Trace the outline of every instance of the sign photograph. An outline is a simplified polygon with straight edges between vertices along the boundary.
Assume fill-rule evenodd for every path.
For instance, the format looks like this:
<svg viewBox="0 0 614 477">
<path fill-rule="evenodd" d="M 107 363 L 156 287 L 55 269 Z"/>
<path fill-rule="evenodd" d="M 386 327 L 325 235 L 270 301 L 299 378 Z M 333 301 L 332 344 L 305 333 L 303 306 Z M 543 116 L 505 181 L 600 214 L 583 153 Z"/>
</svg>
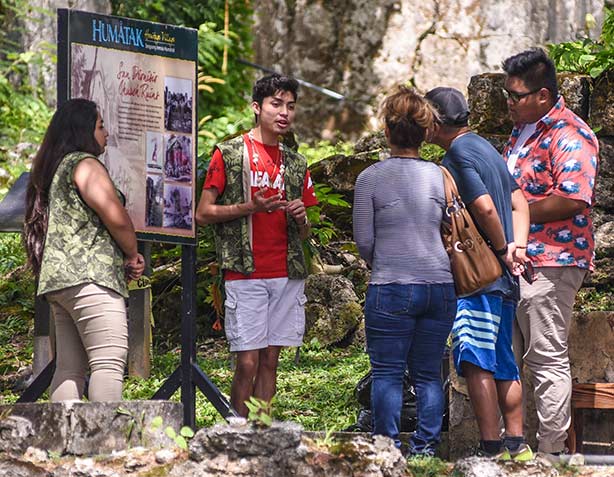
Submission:
<svg viewBox="0 0 614 477">
<path fill-rule="evenodd" d="M 194 220 L 196 173 L 196 102 L 197 30 L 123 18 L 112 17 L 64 9 L 59 11 L 58 92 L 59 102 L 71 98 L 85 98 L 96 102 L 109 134 L 106 152 L 100 157 L 118 188 L 126 197 L 126 207 L 140 239 L 179 243 L 195 243 L 196 225 Z"/>
</svg>

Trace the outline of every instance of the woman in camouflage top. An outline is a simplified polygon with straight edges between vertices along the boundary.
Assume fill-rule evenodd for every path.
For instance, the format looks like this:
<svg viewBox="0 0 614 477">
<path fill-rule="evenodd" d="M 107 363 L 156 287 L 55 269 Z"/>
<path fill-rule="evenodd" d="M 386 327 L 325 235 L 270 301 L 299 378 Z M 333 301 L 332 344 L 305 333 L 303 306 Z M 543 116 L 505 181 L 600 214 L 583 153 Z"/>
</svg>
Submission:
<svg viewBox="0 0 614 477">
<path fill-rule="evenodd" d="M 144 259 L 137 252 L 137 242 L 133 225 L 123 205 L 123 196 L 115 187 L 105 167 L 97 158 L 105 149 L 108 135 L 95 103 L 84 99 L 73 99 L 63 104 L 54 114 L 41 146 L 33 161 L 27 193 L 24 237 L 29 263 L 38 279 L 37 294 L 45 297 L 50 305 L 55 324 L 56 348 L 56 369 L 50 391 L 51 401 L 80 399 L 83 394 L 86 371 L 90 367 L 89 397 L 91 401 L 121 401 L 123 375 L 127 353 L 127 318 L 124 298 L 128 296 L 126 280 L 139 278 L 144 268 Z"/>
</svg>

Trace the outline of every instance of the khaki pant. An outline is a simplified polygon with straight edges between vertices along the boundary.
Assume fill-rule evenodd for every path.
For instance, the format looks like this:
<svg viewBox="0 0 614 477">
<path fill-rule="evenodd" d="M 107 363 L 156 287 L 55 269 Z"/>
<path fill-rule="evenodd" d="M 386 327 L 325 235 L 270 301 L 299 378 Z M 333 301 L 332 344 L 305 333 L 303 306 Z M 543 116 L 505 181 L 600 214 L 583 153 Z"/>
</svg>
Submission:
<svg viewBox="0 0 614 477">
<path fill-rule="evenodd" d="M 537 437 L 539 444 L 538 451 L 551 453 L 563 451 L 571 418 L 571 376 L 567 342 L 575 297 L 582 283 L 587 271 L 576 267 L 536 267 L 537 278 L 532 285 L 521 279 L 521 298 L 518 306 L 513 341 L 516 358 L 520 368 L 523 360 L 533 374 L 534 396 L 539 423 Z"/>
<path fill-rule="evenodd" d="M 116 292 L 92 283 L 88 283 L 49 293 L 47 297 L 55 323 L 56 370 L 50 387 L 50 401 L 58 401 L 82 399 L 86 374 L 89 365 L 90 375 L 88 395 L 90 401 L 121 401 L 123 378 L 128 348 L 128 336 L 126 310 L 124 298 Z"/>
</svg>

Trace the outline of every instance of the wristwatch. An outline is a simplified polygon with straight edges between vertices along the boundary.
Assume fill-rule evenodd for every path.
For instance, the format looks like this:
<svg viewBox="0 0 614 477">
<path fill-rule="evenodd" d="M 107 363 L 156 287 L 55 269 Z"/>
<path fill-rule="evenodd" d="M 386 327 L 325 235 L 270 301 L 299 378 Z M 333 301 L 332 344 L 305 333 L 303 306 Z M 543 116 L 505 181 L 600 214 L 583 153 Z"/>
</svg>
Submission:
<svg viewBox="0 0 614 477">
<path fill-rule="evenodd" d="M 495 254 L 500 257 L 506 255 L 508 250 L 508 245 L 506 242 L 506 244 L 503 248 L 496 250 L 498 249 L 493 249 Z"/>
</svg>

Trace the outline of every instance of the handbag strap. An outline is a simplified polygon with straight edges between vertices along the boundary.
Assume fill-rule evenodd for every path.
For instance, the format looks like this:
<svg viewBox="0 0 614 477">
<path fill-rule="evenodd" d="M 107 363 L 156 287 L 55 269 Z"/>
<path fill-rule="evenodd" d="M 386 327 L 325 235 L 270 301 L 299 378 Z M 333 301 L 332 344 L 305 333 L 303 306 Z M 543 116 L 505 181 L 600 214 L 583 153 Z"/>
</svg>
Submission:
<svg viewBox="0 0 614 477">
<path fill-rule="evenodd" d="M 441 170 L 444 178 L 444 186 L 446 202 L 447 205 L 446 212 L 449 216 L 451 212 L 455 212 L 465 207 L 465 206 L 459 194 L 457 186 L 453 177 L 449 171 L 444 167 L 440 165 Z"/>
</svg>

